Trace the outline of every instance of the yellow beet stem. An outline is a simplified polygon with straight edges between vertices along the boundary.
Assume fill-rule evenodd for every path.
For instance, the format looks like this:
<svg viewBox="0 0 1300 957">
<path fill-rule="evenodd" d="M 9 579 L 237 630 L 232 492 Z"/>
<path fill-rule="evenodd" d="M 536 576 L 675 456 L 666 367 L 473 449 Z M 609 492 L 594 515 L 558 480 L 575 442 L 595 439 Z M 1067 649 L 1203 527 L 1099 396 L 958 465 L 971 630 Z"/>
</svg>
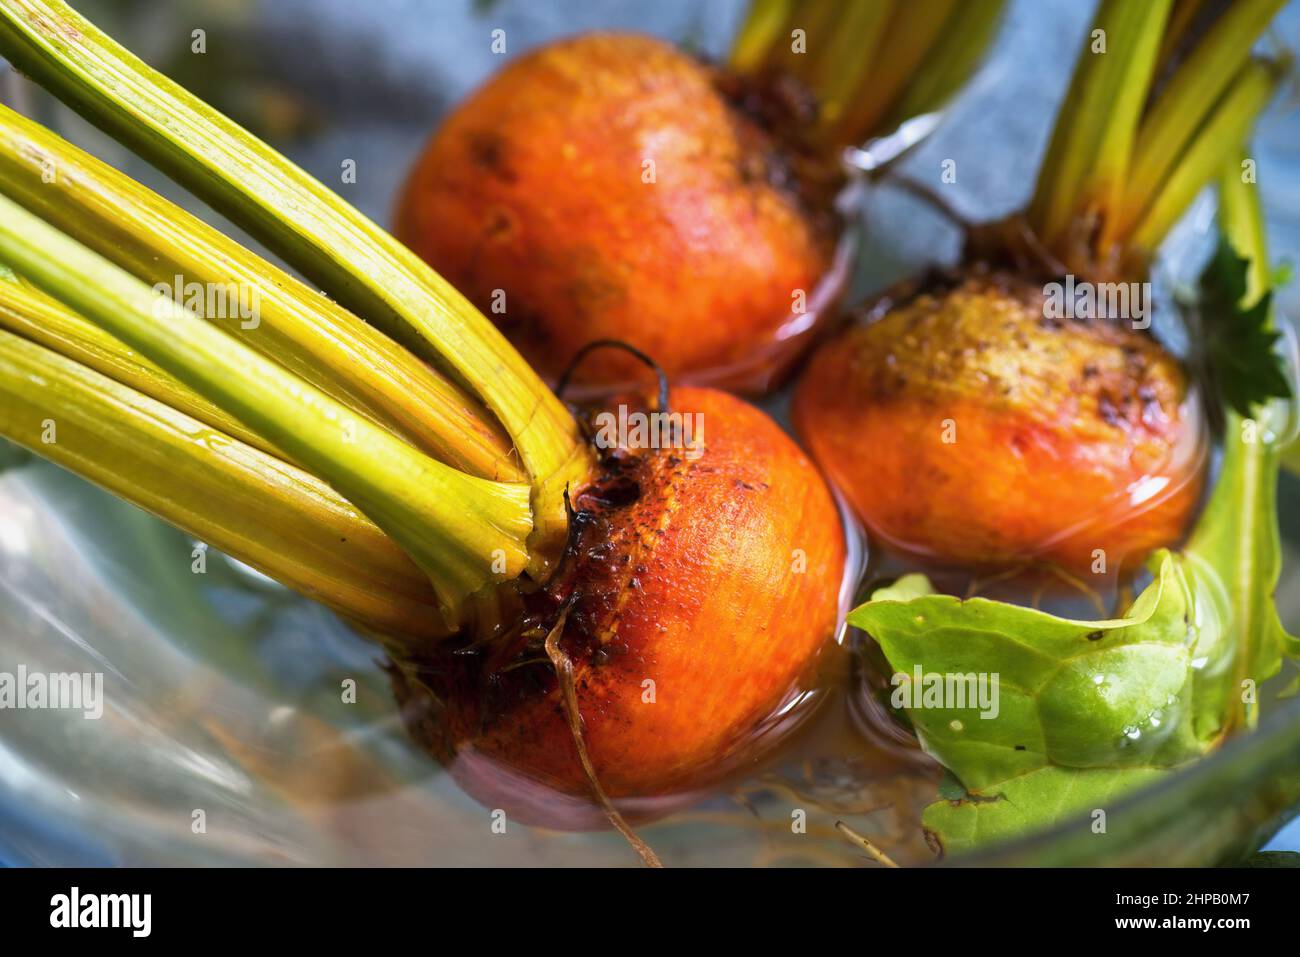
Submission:
<svg viewBox="0 0 1300 957">
<path fill-rule="evenodd" d="M 438 365 L 486 405 L 508 433 L 530 477 L 535 518 L 528 551 L 529 568 L 536 578 L 545 575 L 560 556 L 568 527 L 562 492 L 587 477 L 593 464 L 573 418 L 500 333 L 464 297 L 411 252 L 319 182 L 234 123 L 137 59 L 64 3 L 51 0 L 8 0 L 0 5 L 0 51 L 21 70 L 244 228 L 359 316 Z M 463 509 L 473 510 L 472 496 Z"/>
<path fill-rule="evenodd" d="M 0 331 L 0 434 L 108 490 L 362 625 L 393 637 L 434 640 L 445 634 L 434 593 L 425 575 L 380 529 L 320 480 L 59 354 L 5 331 Z"/>
<path fill-rule="evenodd" d="M 804 81 L 820 106 L 820 116 L 815 138 L 827 152 L 886 134 L 908 119 L 939 108 L 969 77 L 990 42 L 1004 6 L 1004 0 L 813 0 L 797 3 L 792 0 L 755 0 L 731 48 L 730 67 L 737 72 L 754 74 L 774 69 Z"/>
<path fill-rule="evenodd" d="M 1121 190 L 1140 116 L 1152 76 L 1171 0 L 1145 0 L 1136 4 L 1121 0 L 1103 0 L 1087 37 L 1057 121 L 1028 212 L 1028 221 L 1041 242 L 1056 252 L 1068 238 L 1068 231 L 1092 210 L 1103 220 Z"/>
<path fill-rule="evenodd" d="M 776 43 L 785 35 L 783 30 L 795 0 L 752 0 L 744 22 L 733 43 L 729 58 L 730 67 L 737 72 L 754 72 L 764 65 Z"/>
<path fill-rule="evenodd" d="M 1250 158 L 1244 147 L 1221 166 L 1217 182 L 1219 199 L 1218 221 L 1220 229 L 1229 240 L 1236 253 L 1248 261 L 1246 294 L 1240 305 L 1245 308 L 1252 307 L 1271 287 L 1267 247 L 1267 232 L 1258 188 L 1254 180 L 1243 175 L 1245 164 Z M 1270 315 L 1268 325 L 1272 327 L 1274 318 Z"/>
<path fill-rule="evenodd" d="M 243 423 L 276 444 L 347 498 L 394 539 L 431 578 L 448 628 L 460 626 L 472 594 L 519 576 L 528 560 L 525 541 L 531 530 L 528 485 L 491 482 L 464 474 L 421 453 L 243 344 L 61 233 L 6 198 L 0 197 L 0 259 Z"/>
<path fill-rule="evenodd" d="M 1159 53 L 1157 70 L 1158 74 L 1170 63 L 1178 49 L 1183 43 L 1192 25 L 1205 6 L 1205 0 L 1174 0 Z"/>
<path fill-rule="evenodd" d="M 83 244 L 144 281 L 165 285 L 185 301 L 218 293 L 222 298 L 205 317 L 340 401 L 442 461 L 481 477 L 512 481 L 524 480 L 522 472 L 510 455 L 510 443 L 481 404 L 384 335 L 333 302 L 172 203 L 19 114 L 0 106 L 0 190 Z"/>
<path fill-rule="evenodd" d="M 1148 254 L 1157 247 L 1200 191 L 1217 177 L 1223 168 L 1225 154 L 1232 155 L 1239 151 L 1247 139 L 1256 119 L 1272 99 L 1283 72 L 1277 65 L 1264 61 L 1252 61 L 1240 70 L 1230 86 L 1188 143 L 1151 198 L 1144 214 L 1134 225 L 1128 244 L 1139 256 Z M 1238 178 L 1244 174 L 1238 169 Z"/>
<path fill-rule="evenodd" d="M 967 82 L 995 36 L 1005 5 L 1004 0 L 963 0 L 947 22 L 938 40 L 909 79 L 902 95 L 881 127 L 884 131 L 895 128 L 907 119 L 937 110 Z"/>
<path fill-rule="evenodd" d="M 0 270 L 0 327 L 55 352 L 243 442 L 279 458 L 286 457 L 270 443 L 148 361 L 141 358 L 122 343 L 41 291 Z"/>
<path fill-rule="evenodd" d="M 884 39 L 876 44 L 871 71 L 861 71 L 850 78 L 834 136 L 837 143 L 852 144 L 864 142 L 874 133 L 888 131 L 886 120 L 897 104 L 908 84 L 920 79 L 918 72 L 948 26 L 957 0 L 930 0 L 924 3 L 896 3 L 889 12 L 889 19 L 879 27 Z"/>
<path fill-rule="evenodd" d="M 836 10 L 835 21 L 822 27 L 816 39 L 818 47 L 809 53 L 815 56 L 810 81 L 821 105 L 820 121 L 827 135 L 834 143 L 835 131 L 846 123 L 863 101 L 876 99 L 862 96 L 862 87 L 867 80 L 875 91 L 875 80 L 897 54 L 901 38 L 886 32 L 897 5 L 892 2 L 865 2 L 858 0 Z M 810 33 L 810 44 L 815 40 Z"/>
<path fill-rule="evenodd" d="M 1221 165 L 1223 156 L 1238 149 L 1267 97 L 1265 67 L 1244 68 L 1252 46 L 1283 0 L 1243 0 L 1226 6 L 1208 28 L 1192 27 L 1199 12 L 1186 2 L 1173 9 L 1167 0 L 1137 3 L 1102 0 L 1056 125 L 1028 215 L 1029 225 L 1045 248 L 1069 267 L 1127 273 L 1144 270 L 1152 250 Z M 1155 67 L 1161 63 L 1174 72 L 1155 84 Z"/>
<path fill-rule="evenodd" d="M 851 16 L 856 8 L 863 6 L 862 0 L 804 0 L 790 5 L 783 30 L 774 37 L 774 43 L 767 65 L 779 68 L 811 85 L 822 70 L 832 39 L 838 32 L 843 17 Z M 864 60 L 870 57 L 865 45 L 858 52 L 858 57 Z M 885 0 L 885 4 L 892 4 L 893 0 Z"/>
<path fill-rule="evenodd" d="M 1133 224 L 1138 221 L 1190 143 L 1248 59 L 1251 47 L 1286 0 L 1233 0 L 1212 27 L 1184 59 L 1143 118 L 1134 150 L 1119 221 L 1118 239 L 1122 241 Z M 1235 151 L 1240 143 L 1227 143 L 1225 151 Z"/>
</svg>

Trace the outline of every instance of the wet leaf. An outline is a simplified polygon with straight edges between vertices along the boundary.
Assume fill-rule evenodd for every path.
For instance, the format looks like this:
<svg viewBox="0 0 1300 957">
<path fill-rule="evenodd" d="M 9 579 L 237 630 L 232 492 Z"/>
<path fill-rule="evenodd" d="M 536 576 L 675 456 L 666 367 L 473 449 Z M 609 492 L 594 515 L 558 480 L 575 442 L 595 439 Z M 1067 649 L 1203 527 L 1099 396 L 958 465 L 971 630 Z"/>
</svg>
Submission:
<svg viewBox="0 0 1300 957">
<path fill-rule="evenodd" d="M 1064 815 L 1099 806 L 1113 795 L 1202 753 L 1220 724 L 1202 720 L 1193 698 L 1195 683 L 1192 662 L 1220 643 L 1219 618 L 1196 613 L 1201 597 L 1182 557 L 1163 550 L 1151 560 L 1155 578 L 1122 618 L 1098 621 L 1067 620 L 1033 609 L 981 598 L 965 600 L 933 593 L 923 576 L 908 576 L 850 614 L 850 622 L 875 638 L 895 672 L 893 703 L 906 707 L 923 747 L 949 769 L 967 793 L 954 795 L 951 788 L 926 812 L 925 823 L 946 848 L 964 850 L 977 841 L 1018 834 L 1053 823 Z"/>
<path fill-rule="evenodd" d="M 1118 795 L 1149 783 L 1168 772 L 1164 769 L 1146 768 L 1128 768 L 1068 769 L 1045 767 L 991 788 L 982 799 L 943 800 L 925 809 L 922 820 L 924 827 L 936 837 L 945 854 L 959 854 L 987 844 L 1021 836 L 1029 825 L 1036 829 L 1045 828 L 1079 816 L 1089 811 L 1106 813 Z M 1080 827 L 1106 827 L 1106 819 L 1095 814 L 1080 821 Z"/>
<path fill-rule="evenodd" d="M 1280 455 L 1277 435 L 1288 414 L 1270 397 L 1289 397 L 1291 388 L 1278 389 L 1266 364 L 1244 357 L 1240 362 L 1260 366 L 1251 372 L 1261 383 L 1251 401 L 1240 407 L 1234 402 L 1223 427 L 1223 461 L 1211 497 L 1185 549 L 1193 560 L 1194 579 L 1203 598 L 1201 613 L 1220 616 L 1221 644 L 1204 650 L 1209 657 L 1199 674 L 1196 693 L 1203 721 L 1219 719 L 1225 732 L 1253 727 L 1258 719 L 1258 686 L 1278 673 L 1283 654 L 1296 655 L 1299 645 L 1282 627 L 1273 595 L 1281 574 L 1281 551 L 1277 507 Z M 1261 229 L 1247 227 L 1259 221 L 1258 196 L 1253 190 L 1244 192 L 1238 179 L 1229 174 L 1222 188 L 1224 231 L 1218 252 L 1202 276 L 1202 313 L 1218 312 L 1218 324 L 1259 327 L 1245 335 L 1267 338 L 1270 351 L 1276 338 L 1270 308 L 1269 283 L 1277 280 L 1266 272 Z M 1287 385 L 1279 354 L 1269 352 L 1279 378 Z"/>
<path fill-rule="evenodd" d="M 1249 418 L 1255 406 L 1275 398 L 1291 399 L 1292 391 L 1282 358 L 1276 348 L 1281 335 L 1271 324 L 1271 292 L 1258 297 L 1247 306 L 1247 278 L 1251 263 L 1239 255 L 1228 240 L 1223 238 L 1202 280 L 1202 314 L 1204 318 L 1204 352 L 1210 381 L 1219 399 L 1240 416 Z"/>
</svg>

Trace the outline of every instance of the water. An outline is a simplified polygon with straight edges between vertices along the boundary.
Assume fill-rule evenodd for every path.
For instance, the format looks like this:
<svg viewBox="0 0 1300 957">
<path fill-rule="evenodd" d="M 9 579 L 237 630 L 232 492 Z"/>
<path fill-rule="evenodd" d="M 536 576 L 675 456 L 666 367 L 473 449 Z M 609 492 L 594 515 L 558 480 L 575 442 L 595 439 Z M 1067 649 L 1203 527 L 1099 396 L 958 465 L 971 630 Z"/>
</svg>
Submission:
<svg viewBox="0 0 1300 957">
<path fill-rule="evenodd" d="M 44 463 L 33 461 L 0 474 L 0 625 L 5 661 L 22 661 L 33 671 L 104 671 L 107 706 L 101 722 L 58 711 L 7 712 L 0 744 L 1 851 L 10 862 L 393 864 L 633 864 L 636 859 L 614 834 L 557 834 L 508 824 L 505 834 L 493 833 L 491 809 L 478 806 L 406 737 L 374 649 L 325 611 L 210 555 L 208 576 L 191 574 L 189 539 Z M 898 740 L 877 748 L 854 719 L 848 693 L 852 657 L 838 648 L 829 660 L 815 717 L 778 755 L 741 773 L 720 792 L 641 830 L 667 863 L 853 863 L 861 857 L 833 828 L 841 818 L 907 861 L 924 854 L 916 812 L 934 788 L 938 768 Z M 357 681 L 356 705 L 342 704 L 340 690 L 346 680 Z M 205 832 L 194 833 L 195 812 L 202 812 Z"/>
<path fill-rule="evenodd" d="M 491 809 L 480 807 L 406 737 L 374 649 L 322 609 L 211 555 L 207 577 L 190 573 L 190 540 L 46 464 L 35 462 L 0 474 L 0 625 L 5 661 L 22 661 L 35 671 L 104 671 L 108 710 L 98 723 L 67 712 L 7 712 L 0 744 L 0 853 L 11 862 L 393 864 L 634 864 L 636 859 L 621 839 L 611 833 L 564 834 L 508 824 L 504 834 L 494 833 Z M 834 829 L 841 820 L 904 865 L 933 860 L 920 829 L 920 810 L 934 798 L 941 771 L 881 706 L 880 681 L 848 650 L 836 650 L 821 677 L 816 714 L 775 754 L 746 768 L 719 789 L 638 830 L 667 863 L 863 865 L 868 859 Z M 348 679 L 357 682 L 356 704 L 343 704 L 340 689 Z M 194 834 L 195 813 L 202 811 L 206 831 Z"/>
</svg>

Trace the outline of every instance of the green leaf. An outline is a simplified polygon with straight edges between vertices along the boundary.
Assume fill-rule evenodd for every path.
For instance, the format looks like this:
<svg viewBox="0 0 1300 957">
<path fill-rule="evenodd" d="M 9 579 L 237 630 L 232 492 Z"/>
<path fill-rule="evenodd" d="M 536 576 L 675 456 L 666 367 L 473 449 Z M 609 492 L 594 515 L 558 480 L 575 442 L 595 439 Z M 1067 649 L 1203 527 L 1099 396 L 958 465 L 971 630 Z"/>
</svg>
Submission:
<svg viewBox="0 0 1300 957">
<path fill-rule="evenodd" d="M 1270 709 L 1255 732 L 1224 743 L 1213 755 L 1161 776 L 1106 805 L 1105 834 L 1092 827 L 1091 815 L 1080 815 L 1081 827 L 1069 822 L 1053 831 L 1050 838 L 994 843 L 963 859 L 984 866 L 1180 866 L 1239 865 L 1273 835 L 1300 798 L 1300 705 L 1294 702 Z"/>
<path fill-rule="evenodd" d="M 1276 398 L 1288 399 L 1293 395 L 1282 357 L 1276 349 L 1281 334 L 1271 324 L 1271 292 L 1252 298 L 1247 297 L 1247 279 L 1250 262 L 1238 254 L 1228 238 L 1221 238 L 1215 255 L 1202 279 L 1201 313 L 1204 318 L 1203 352 L 1214 392 L 1223 403 L 1242 417 L 1250 417 L 1254 406 Z"/>
<path fill-rule="evenodd" d="M 922 743 L 974 793 L 1048 766 L 1087 768 L 1171 765 L 1199 753 L 1191 705 L 1192 659 L 1201 633 L 1189 620 L 1192 597 L 1180 559 L 1164 551 L 1154 560 L 1158 575 L 1123 618 L 1101 621 L 1076 621 L 997 601 L 922 593 L 915 580 L 905 589 L 885 589 L 850 615 L 850 622 L 873 635 L 895 672 L 893 702 L 906 707 Z M 957 691 L 958 682 L 984 682 L 985 697 Z"/>
<path fill-rule="evenodd" d="M 1215 488 L 1187 546 L 1187 554 L 1197 559 L 1203 582 L 1215 591 L 1222 620 L 1223 647 L 1203 671 L 1197 693 L 1208 708 L 1219 704 L 1225 732 L 1253 727 L 1258 719 L 1254 689 L 1279 671 L 1282 653 L 1296 654 L 1299 643 L 1282 628 L 1273 596 L 1281 574 L 1281 551 L 1277 512 L 1279 468 L 1278 435 L 1287 413 L 1277 402 L 1258 402 L 1243 412 L 1234 409 L 1227 414 L 1223 437 L 1223 460 Z M 1252 183 L 1243 183 L 1237 157 L 1226 165 L 1220 181 L 1220 222 L 1225 247 L 1207 269 L 1202 286 L 1210 303 L 1240 314 L 1268 303 L 1270 282 L 1258 188 Z M 1267 312 L 1257 320 L 1266 333 L 1271 331 L 1272 319 Z"/>
<path fill-rule="evenodd" d="M 1151 559 L 1155 578 L 1121 618 L 1098 621 L 1067 620 L 1037 610 L 981 598 L 965 600 L 934 593 L 924 576 L 908 575 L 850 614 L 849 622 L 873 635 L 895 672 L 893 703 L 906 709 L 923 747 L 956 776 L 923 815 L 923 823 L 946 852 L 964 852 L 982 844 L 1046 827 L 1077 813 L 1105 807 L 1115 796 L 1205 752 L 1222 724 L 1203 715 L 1196 699 L 1197 671 L 1192 664 L 1221 646 L 1220 617 L 1196 570 L 1186 558 L 1163 550 Z M 997 694 L 957 694 L 960 681 L 969 689 L 980 680 Z"/>
<path fill-rule="evenodd" d="M 914 573 L 902 576 L 891 585 L 875 591 L 872 596 L 872 601 L 895 601 L 904 602 L 916 598 L 936 594 L 928 578 L 924 574 Z M 853 621 L 852 615 L 849 621 Z"/>
<path fill-rule="evenodd" d="M 1079 817 L 1081 827 L 1090 826 L 1091 820 L 1081 815 L 1091 810 L 1107 810 L 1119 795 L 1130 790 L 1150 783 L 1168 772 L 1162 769 L 1147 768 L 1101 769 L 1068 769 L 1046 767 L 995 786 L 979 799 L 944 800 L 931 805 L 923 812 L 922 823 L 948 855 L 969 852 L 985 845 L 1019 836 L 1028 829 L 1039 830 Z"/>
</svg>

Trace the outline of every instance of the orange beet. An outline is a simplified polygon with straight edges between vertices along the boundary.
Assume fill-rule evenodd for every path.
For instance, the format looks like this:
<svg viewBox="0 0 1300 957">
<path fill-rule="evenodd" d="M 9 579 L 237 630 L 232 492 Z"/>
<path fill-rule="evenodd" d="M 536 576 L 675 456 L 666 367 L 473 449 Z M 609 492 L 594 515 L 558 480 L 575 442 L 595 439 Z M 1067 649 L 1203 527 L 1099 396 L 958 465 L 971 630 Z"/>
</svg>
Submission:
<svg viewBox="0 0 1300 957">
<path fill-rule="evenodd" d="M 1033 558 L 1050 560 L 1080 574 L 1094 570 L 1094 549 L 1103 549 L 1109 571 L 1180 538 L 1199 499 L 1204 465 L 1199 414 L 1180 366 L 1151 337 L 1106 320 L 1046 320 L 1042 287 L 1007 275 L 969 276 L 955 288 L 921 295 L 871 324 L 852 328 L 819 348 L 800 382 L 794 404 L 795 424 L 816 458 L 874 535 L 897 548 L 964 565 L 1005 564 Z"/>
<path fill-rule="evenodd" d="M 834 183 L 809 184 L 808 159 L 793 154 L 720 92 L 721 74 L 660 40 L 629 34 L 589 34 L 550 44 L 513 61 L 456 109 L 437 131 L 414 166 L 397 205 L 395 233 L 495 321 L 537 370 L 554 381 L 580 346 L 597 339 L 620 339 L 653 356 L 674 381 L 762 384 L 791 354 L 767 355 L 802 289 L 809 300 L 831 264 L 836 228 L 829 204 Z M 593 384 L 632 382 L 640 368 L 623 354 L 607 352 L 584 364 L 575 382 Z M 738 364 L 748 369 L 720 380 L 705 373 Z"/>
<path fill-rule="evenodd" d="M 571 601 L 560 645 L 572 661 L 585 741 L 600 786 L 624 810 L 640 816 L 662 807 L 665 797 L 702 788 L 755 759 L 805 716 L 809 708 L 783 709 L 814 686 L 819 660 L 834 644 L 845 565 L 845 536 L 833 498 L 815 467 L 764 413 L 727 393 L 684 387 L 672 391 L 672 411 L 702 414 L 705 425 L 703 453 L 696 457 L 666 449 L 616 456 L 606 477 L 573 497 L 576 530 L 569 557 L 548 590 L 559 606 Z M 395 687 L 411 718 L 415 736 L 448 765 L 460 784 L 489 807 L 504 807 L 513 819 L 565 828 L 604 823 L 581 767 L 554 670 L 534 638 L 531 651 L 485 648 L 471 655 L 440 652 L 395 668 Z M 537 633 L 550 629 L 552 614 Z"/>
</svg>

